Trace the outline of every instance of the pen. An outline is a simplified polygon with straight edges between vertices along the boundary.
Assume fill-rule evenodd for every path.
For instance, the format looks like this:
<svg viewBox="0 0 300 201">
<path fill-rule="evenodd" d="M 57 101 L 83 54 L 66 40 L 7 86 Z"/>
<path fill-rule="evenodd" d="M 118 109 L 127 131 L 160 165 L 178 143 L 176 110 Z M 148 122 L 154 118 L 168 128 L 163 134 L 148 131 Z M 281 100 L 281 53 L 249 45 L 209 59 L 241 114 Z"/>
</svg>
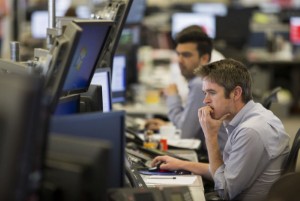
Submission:
<svg viewBox="0 0 300 201">
<path fill-rule="evenodd" d="M 146 179 L 176 179 L 176 177 L 159 177 L 155 176 L 157 177 L 149 177 Z"/>
</svg>

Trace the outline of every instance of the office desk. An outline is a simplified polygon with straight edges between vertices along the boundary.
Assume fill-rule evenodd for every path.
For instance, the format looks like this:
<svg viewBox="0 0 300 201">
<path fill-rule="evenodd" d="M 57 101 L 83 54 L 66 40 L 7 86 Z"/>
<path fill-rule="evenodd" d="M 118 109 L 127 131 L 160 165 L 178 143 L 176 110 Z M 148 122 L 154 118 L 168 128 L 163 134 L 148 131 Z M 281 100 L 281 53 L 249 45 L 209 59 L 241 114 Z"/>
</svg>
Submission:
<svg viewBox="0 0 300 201">
<path fill-rule="evenodd" d="M 151 118 L 155 115 L 160 115 L 167 116 L 167 108 L 165 105 L 161 104 L 152 104 L 154 105 L 148 104 L 129 104 L 127 105 L 114 105 L 113 108 L 115 110 L 125 110 L 128 115 L 135 116 L 142 116 L 147 118 Z"/>
<path fill-rule="evenodd" d="M 202 181 L 202 177 L 198 175 L 176 175 L 176 177 L 196 177 L 196 179 L 193 183 L 188 185 L 190 191 L 193 199 L 195 201 L 205 201 L 204 190 L 203 182 Z M 183 157 L 196 162 L 198 161 L 198 158 L 196 152 L 192 150 L 169 150 L 169 152 L 171 152 L 178 155 L 178 156 Z M 165 184 L 148 184 L 146 183 L 148 187 L 158 187 L 169 186 L 171 185 Z M 149 176 L 147 175 L 141 175 L 144 180 L 145 181 Z"/>
<path fill-rule="evenodd" d="M 175 177 L 196 177 L 196 180 L 192 183 L 194 184 L 189 184 L 188 186 L 193 199 L 193 201 L 205 201 L 204 190 L 203 184 L 202 182 L 202 178 L 201 176 L 189 175 L 179 175 Z M 163 184 L 148 184 L 146 183 L 149 188 L 161 187 L 170 186 L 175 186 L 175 185 Z M 150 177 L 151 176 L 146 175 L 142 175 L 142 179 L 143 178 L 145 182 L 149 176 Z M 181 186 L 179 185 L 177 185 L 177 186 Z"/>
</svg>

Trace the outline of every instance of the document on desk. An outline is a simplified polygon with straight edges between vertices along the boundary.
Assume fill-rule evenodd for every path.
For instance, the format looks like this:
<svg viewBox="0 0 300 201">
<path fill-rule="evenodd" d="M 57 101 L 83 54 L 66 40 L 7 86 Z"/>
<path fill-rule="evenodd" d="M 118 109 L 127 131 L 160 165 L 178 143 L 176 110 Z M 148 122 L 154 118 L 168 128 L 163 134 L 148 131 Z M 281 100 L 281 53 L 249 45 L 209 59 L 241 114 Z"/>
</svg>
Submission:
<svg viewBox="0 0 300 201">
<path fill-rule="evenodd" d="M 147 185 L 150 184 L 170 185 L 193 185 L 197 178 L 197 176 L 190 176 L 192 175 L 186 176 L 181 176 L 183 175 L 177 176 L 162 176 L 152 175 L 154 176 L 150 176 L 146 178 L 145 177 L 145 182 Z"/>
<path fill-rule="evenodd" d="M 201 143 L 202 142 L 198 139 L 179 139 L 173 140 L 169 139 L 168 141 L 168 145 L 175 147 L 181 148 L 192 149 L 198 149 L 200 147 Z"/>
<path fill-rule="evenodd" d="M 167 141 L 168 145 L 179 148 L 190 149 L 197 149 L 199 148 L 201 144 L 201 140 L 197 139 L 167 139 Z M 161 139 L 161 135 L 154 135 L 154 139 L 159 141 Z M 143 140 L 144 140 L 144 136 L 143 134 L 139 134 L 139 137 Z"/>
</svg>

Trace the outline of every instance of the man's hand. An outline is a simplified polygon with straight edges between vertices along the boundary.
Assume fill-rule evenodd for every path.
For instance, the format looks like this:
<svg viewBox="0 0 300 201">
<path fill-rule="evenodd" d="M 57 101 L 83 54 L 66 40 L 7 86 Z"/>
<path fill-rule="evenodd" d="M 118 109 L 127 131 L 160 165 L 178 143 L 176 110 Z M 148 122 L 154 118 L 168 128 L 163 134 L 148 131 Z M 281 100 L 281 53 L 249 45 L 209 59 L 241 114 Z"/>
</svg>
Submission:
<svg viewBox="0 0 300 201">
<path fill-rule="evenodd" d="M 164 94 L 167 96 L 177 95 L 179 93 L 178 90 L 178 89 L 176 84 L 171 84 L 164 89 Z"/>
<path fill-rule="evenodd" d="M 201 126 L 206 138 L 215 137 L 217 137 L 219 130 L 222 124 L 223 120 L 227 119 L 226 118 L 229 114 L 224 115 L 222 118 L 218 119 L 213 119 L 211 115 L 213 113 L 213 109 L 209 106 L 204 106 L 198 110 L 198 116 Z"/>
<path fill-rule="evenodd" d="M 169 156 L 156 156 L 151 163 L 152 168 L 153 167 L 161 163 L 160 168 L 160 169 L 174 171 L 174 170 L 183 169 L 183 167 L 186 162 Z"/>
<path fill-rule="evenodd" d="M 158 131 L 160 127 L 167 124 L 168 122 L 165 121 L 157 118 L 153 118 L 155 119 L 150 119 L 146 121 L 145 128 L 145 129 L 149 130 Z"/>
</svg>

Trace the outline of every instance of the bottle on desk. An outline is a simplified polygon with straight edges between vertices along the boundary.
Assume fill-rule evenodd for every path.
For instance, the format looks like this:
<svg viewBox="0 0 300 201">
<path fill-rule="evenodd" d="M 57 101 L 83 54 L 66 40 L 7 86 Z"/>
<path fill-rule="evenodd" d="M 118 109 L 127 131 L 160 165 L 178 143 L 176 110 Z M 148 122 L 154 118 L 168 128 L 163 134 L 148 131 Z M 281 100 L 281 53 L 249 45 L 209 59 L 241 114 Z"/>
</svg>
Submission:
<svg viewBox="0 0 300 201">
<path fill-rule="evenodd" d="M 143 146 L 146 148 L 149 148 L 156 149 L 158 145 L 157 141 L 154 138 L 154 134 L 152 130 L 146 130 L 144 133 L 144 142 Z"/>
</svg>

